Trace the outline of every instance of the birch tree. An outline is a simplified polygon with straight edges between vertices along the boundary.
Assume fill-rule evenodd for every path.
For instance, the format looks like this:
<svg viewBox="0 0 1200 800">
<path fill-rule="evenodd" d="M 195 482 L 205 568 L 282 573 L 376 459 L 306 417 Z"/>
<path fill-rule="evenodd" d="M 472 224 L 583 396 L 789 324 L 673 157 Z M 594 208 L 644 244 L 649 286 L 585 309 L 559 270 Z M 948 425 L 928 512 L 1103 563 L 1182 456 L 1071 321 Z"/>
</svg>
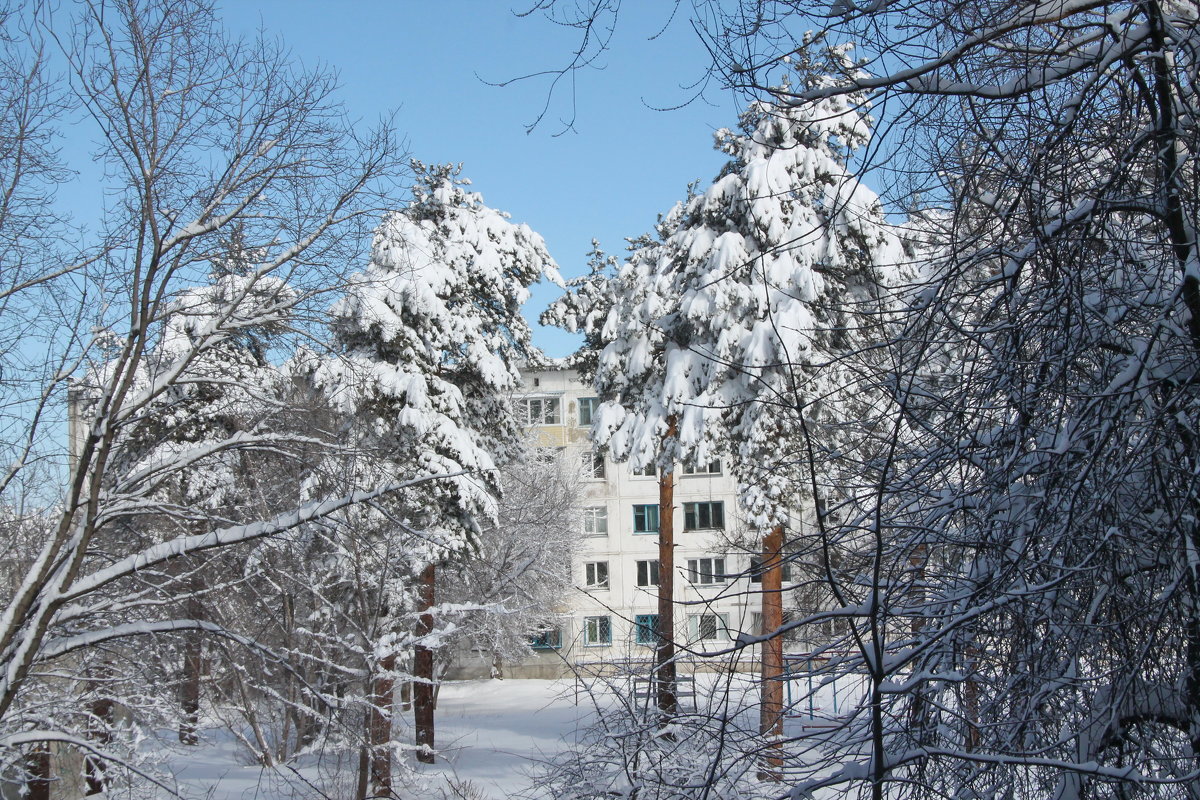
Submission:
<svg viewBox="0 0 1200 800">
<path fill-rule="evenodd" d="M 131 587 L 133 576 L 168 573 L 185 557 L 273 535 L 398 488 L 404 477 L 271 511 L 258 519 L 231 520 L 201 506 L 165 501 L 159 490 L 170 483 L 195 485 L 230 453 L 262 451 L 293 458 L 304 435 L 281 438 L 252 428 L 180 443 L 169 456 L 150 463 L 128 458 L 130 438 L 149 415 L 169 406 L 179 432 L 198 420 L 196 407 L 170 401 L 172 393 L 199 394 L 236 382 L 237 375 L 204 368 L 224 347 L 256 326 L 279 323 L 290 330 L 340 277 L 319 265 L 349 263 L 374 212 L 377 188 L 398 171 L 395 142 L 387 128 L 362 136 L 342 119 L 329 74 L 297 70 L 272 44 L 229 39 L 204 3 L 75 3 L 66 7 L 14 6 L 3 14 L 6 68 L 20 67 L 21 83 L 4 82 L 5 101 L 22 113 L 6 117 L 8 199 L 22 212 L 0 216 L 6 258 L 4 396 L 6 465 L 0 486 L 6 508 L 26 508 L 35 485 L 55 510 L 38 552 L 0 611 L 0 761 L 19 771 L 25 748 L 47 741 L 88 752 L 110 764 L 131 767 L 119 743 L 91 737 L 87 730 L 99 721 L 62 692 L 74 683 L 46 678 L 86 668 L 90 653 L 130 636 L 147 637 L 199 631 L 255 647 L 210 621 L 172 614 L 149 592 Z M 92 134 L 104 175 L 96 211 L 98 236 L 75 236 L 83 255 L 41 250 L 41 209 L 54 207 L 46 179 L 67 179 L 49 159 L 45 138 L 67 123 Z M 260 258 L 181 340 L 172 329 L 189 288 L 201 284 L 235 226 Z M 123 535 L 150 518 L 190 524 L 160 538 Z M 74 384 L 74 417 L 67 420 L 68 388 Z M 48 63 L 63 77 L 50 86 Z"/>
<path fill-rule="evenodd" d="M 483 529 L 476 548 L 463 559 L 450 563 L 438 575 L 437 597 L 449 607 L 462 609 L 451 616 L 455 628 L 443 637 L 438 654 L 439 675 L 469 652 L 488 655 L 492 676 L 501 677 L 506 663 L 519 663 L 533 653 L 529 642 L 541 631 L 558 627 L 572 591 L 570 561 L 578 546 L 580 485 L 578 461 L 559 454 L 540 456 L 534 450 L 500 469 L 501 495 L 496 523 Z"/>
</svg>

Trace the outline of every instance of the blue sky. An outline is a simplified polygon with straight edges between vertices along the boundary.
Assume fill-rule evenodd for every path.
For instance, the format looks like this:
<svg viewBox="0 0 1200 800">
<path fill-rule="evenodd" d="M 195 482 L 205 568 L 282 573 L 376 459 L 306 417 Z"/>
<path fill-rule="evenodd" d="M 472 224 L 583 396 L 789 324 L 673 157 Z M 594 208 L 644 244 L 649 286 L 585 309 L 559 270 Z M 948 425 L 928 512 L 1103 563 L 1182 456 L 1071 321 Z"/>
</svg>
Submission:
<svg viewBox="0 0 1200 800">
<path fill-rule="evenodd" d="M 560 87 L 542 124 L 530 134 L 525 131 L 547 101 L 548 81 L 530 80 L 503 88 L 486 84 L 561 65 L 570 59 L 578 34 L 536 16 L 520 19 L 506 0 L 440 0 L 436 2 L 365 0 L 251 0 L 224 3 L 218 12 L 232 33 L 250 35 L 260 26 L 271 36 L 279 36 L 301 62 L 323 62 L 340 72 L 344 99 L 353 113 L 368 123 L 393 110 L 413 156 L 427 162 L 458 161 L 487 203 L 541 233 L 566 276 L 582 273 L 593 236 L 610 252 L 623 253 L 624 238 L 650 230 L 657 216 L 683 197 L 690 180 L 710 181 L 724 160 L 712 147 L 712 131 L 736 124 L 737 108 L 716 86 L 681 110 L 655 110 L 684 103 L 697 91 L 686 87 L 703 78 L 706 54 L 684 18 L 675 19 L 655 41 L 648 38 L 668 24 L 672 2 L 626 3 L 602 68 L 576 74 L 574 130 L 563 133 L 562 119 L 573 113 L 569 86 Z M 576 345 L 570 336 L 544 328 L 535 333 L 537 343 L 554 356 L 566 355 Z M 534 319 L 559 290 L 544 286 L 527 306 L 527 315 Z"/>
</svg>

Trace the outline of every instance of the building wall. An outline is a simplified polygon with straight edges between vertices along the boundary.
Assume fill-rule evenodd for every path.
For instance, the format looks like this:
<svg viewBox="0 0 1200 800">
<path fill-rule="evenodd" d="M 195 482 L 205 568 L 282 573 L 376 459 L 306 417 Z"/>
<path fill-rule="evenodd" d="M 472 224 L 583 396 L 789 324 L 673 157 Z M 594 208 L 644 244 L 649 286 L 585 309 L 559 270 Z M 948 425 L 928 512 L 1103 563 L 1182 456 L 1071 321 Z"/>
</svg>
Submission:
<svg viewBox="0 0 1200 800">
<path fill-rule="evenodd" d="M 536 654 L 529 664 L 530 671 L 544 674 L 549 665 L 598 665 L 626 659 L 653 659 L 652 645 L 638 642 L 636 617 L 657 612 L 657 586 L 638 586 L 638 561 L 658 560 L 658 531 L 635 531 L 635 506 L 658 506 L 658 478 L 634 474 L 629 466 L 604 458 L 603 477 L 590 477 L 584 468 L 582 510 L 603 509 L 608 531 L 580 531 L 580 545 L 572 567 L 576 590 L 562 618 L 559 647 Z M 727 648 L 739 630 L 752 634 L 762 597 L 750 577 L 750 552 L 735 543 L 740 526 L 737 514 L 735 486 L 724 463 L 719 474 L 685 474 L 685 469 L 677 466 L 675 491 L 676 639 L 701 652 Z M 573 369 L 547 369 L 525 372 L 526 394 L 519 400 L 533 416 L 539 446 L 565 449 L 567 458 L 594 459 L 588 434 L 585 399 L 595 396 L 590 386 L 582 385 Z M 720 504 L 725 524 L 685 527 L 685 507 L 691 503 Z M 722 559 L 723 572 L 711 561 L 696 564 L 715 574 L 709 579 L 688 570 L 690 559 Z M 589 563 L 607 566 L 607 586 L 594 585 L 599 575 L 587 573 Z M 696 509 L 694 522 L 701 523 L 715 508 Z M 504 671 L 519 676 L 527 671 L 513 664 Z M 602 636 L 606 625 L 609 634 L 607 643 Z"/>
</svg>

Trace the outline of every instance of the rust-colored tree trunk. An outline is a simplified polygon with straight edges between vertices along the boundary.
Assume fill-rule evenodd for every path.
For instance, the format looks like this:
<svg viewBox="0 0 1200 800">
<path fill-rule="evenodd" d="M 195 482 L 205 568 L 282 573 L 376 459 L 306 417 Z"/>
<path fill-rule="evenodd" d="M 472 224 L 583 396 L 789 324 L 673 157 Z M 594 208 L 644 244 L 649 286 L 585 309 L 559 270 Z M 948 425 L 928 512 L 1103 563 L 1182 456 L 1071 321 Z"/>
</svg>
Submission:
<svg viewBox="0 0 1200 800">
<path fill-rule="evenodd" d="M 430 648 L 418 643 L 414 649 L 413 675 L 414 679 L 412 692 L 413 696 L 415 737 L 418 762 L 434 764 L 435 728 L 434 653 Z M 433 631 L 433 615 L 427 612 L 434 606 L 436 569 L 431 563 L 425 568 L 420 577 L 418 608 L 420 614 L 415 632 L 418 637 L 426 636 Z"/>
<path fill-rule="evenodd" d="M 370 781 L 372 793 L 377 796 L 390 796 L 392 787 L 392 772 L 391 751 L 393 692 L 394 680 L 392 676 L 395 665 L 395 655 L 389 654 L 380 660 L 377 673 L 372 681 L 367 723 Z"/>
<path fill-rule="evenodd" d="M 781 759 L 779 751 L 783 729 L 783 637 L 779 630 L 783 623 L 782 602 L 783 548 L 784 538 L 782 525 L 777 525 L 764 537 L 762 555 L 762 616 L 764 633 L 775 634 L 762 643 L 761 660 L 761 732 L 769 741 L 760 778 L 768 780 L 780 780 Z"/>
<path fill-rule="evenodd" d="M 674 564 L 674 514 L 673 499 L 674 477 L 673 470 L 663 469 L 659 479 L 659 570 L 658 609 L 656 629 L 656 679 L 658 708 L 664 717 L 674 716 L 678 709 L 674 637 L 675 639 L 673 589 L 675 571 Z M 664 439 L 673 438 L 676 434 L 676 417 L 672 414 L 668 419 L 668 430 Z"/>
</svg>

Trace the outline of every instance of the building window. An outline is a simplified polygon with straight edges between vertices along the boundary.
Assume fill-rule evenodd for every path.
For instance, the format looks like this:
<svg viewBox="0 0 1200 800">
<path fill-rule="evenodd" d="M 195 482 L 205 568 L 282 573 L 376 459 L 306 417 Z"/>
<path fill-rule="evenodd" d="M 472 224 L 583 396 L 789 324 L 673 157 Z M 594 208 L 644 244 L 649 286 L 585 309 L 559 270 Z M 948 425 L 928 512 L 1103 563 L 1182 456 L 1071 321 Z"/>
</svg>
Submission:
<svg viewBox="0 0 1200 800">
<path fill-rule="evenodd" d="M 728 629 L 728 615 L 723 613 L 706 613 L 688 616 L 690 640 L 700 642 L 719 641 L 728 640 L 730 637 Z"/>
<path fill-rule="evenodd" d="M 544 397 L 540 398 L 528 398 L 524 400 L 524 405 L 527 424 L 532 425 L 552 425 L 559 424 L 561 420 L 560 407 L 560 402 L 559 398 Z"/>
<path fill-rule="evenodd" d="M 603 506 L 584 507 L 582 514 L 584 533 L 588 536 L 607 536 L 608 532 L 608 528 L 607 507 Z"/>
<path fill-rule="evenodd" d="M 637 586 L 641 587 L 654 586 L 659 585 L 659 560 L 640 560 L 636 562 L 637 574 Z"/>
<path fill-rule="evenodd" d="M 709 501 L 707 502 L 692 502 L 684 503 L 684 530 L 721 529 L 725 527 L 723 501 Z"/>
<path fill-rule="evenodd" d="M 657 533 L 659 530 L 659 509 L 657 504 L 641 504 L 633 506 L 634 518 L 634 534 L 644 534 Z"/>
<path fill-rule="evenodd" d="M 760 636 L 764 634 L 763 627 L 763 614 L 760 612 L 751 612 L 750 634 L 756 636 Z"/>
<path fill-rule="evenodd" d="M 632 470 L 632 475 L 636 477 L 654 477 L 657 475 L 655 464 L 652 462 L 639 469 Z"/>
<path fill-rule="evenodd" d="M 682 471 L 684 475 L 720 475 L 722 471 L 720 459 L 715 459 L 705 464 L 698 465 L 685 464 Z"/>
<path fill-rule="evenodd" d="M 602 479 L 606 478 L 605 458 L 603 454 L 591 451 L 586 451 L 581 454 L 581 460 L 582 474 L 585 479 Z"/>
<path fill-rule="evenodd" d="M 706 503 L 683 503 L 683 530 L 705 530 L 711 528 L 717 529 L 725 528 L 725 504 L 718 500 L 711 500 Z"/>
<path fill-rule="evenodd" d="M 561 648 L 561 631 L 557 628 L 547 628 L 536 632 L 530 636 L 529 643 L 532 650 L 556 650 Z"/>
<path fill-rule="evenodd" d="M 578 399 L 578 422 L 579 426 L 590 426 L 593 421 L 595 413 L 599 406 L 599 399 L 596 397 L 584 397 Z"/>
<path fill-rule="evenodd" d="M 608 566 L 608 562 L 604 561 L 597 561 L 585 563 L 585 586 L 589 588 L 600 589 L 607 589 L 609 585 Z"/>
<path fill-rule="evenodd" d="M 601 646 L 611 644 L 612 638 L 611 618 L 607 616 L 584 617 L 584 638 L 583 645 L 588 646 Z"/>
<path fill-rule="evenodd" d="M 700 558 L 688 560 L 688 573 L 689 581 L 694 584 L 713 584 L 724 583 L 726 579 L 724 558 Z"/>
<path fill-rule="evenodd" d="M 790 610 L 782 610 L 781 620 L 783 632 L 782 635 L 785 641 L 795 641 L 800 638 L 801 630 L 801 626 L 792 626 L 798 618 L 797 612 Z"/>
<path fill-rule="evenodd" d="M 640 645 L 654 645 L 656 642 L 656 632 L 658 621 L 658 614 L 640 614 L 635 616 L 635 642 Z"/>
</svg>

